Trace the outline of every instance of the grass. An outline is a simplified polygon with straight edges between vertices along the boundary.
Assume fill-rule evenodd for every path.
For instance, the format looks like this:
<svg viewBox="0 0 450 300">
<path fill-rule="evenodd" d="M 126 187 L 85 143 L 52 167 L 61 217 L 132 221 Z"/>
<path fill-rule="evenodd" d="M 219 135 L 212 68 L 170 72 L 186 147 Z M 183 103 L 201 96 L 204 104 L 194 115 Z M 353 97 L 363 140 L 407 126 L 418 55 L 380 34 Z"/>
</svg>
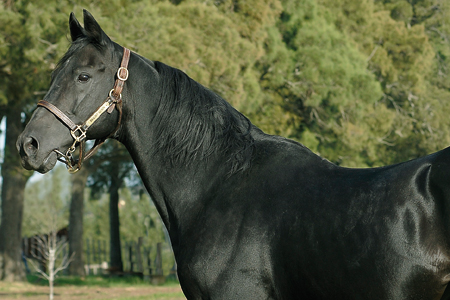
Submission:
<svg viewBox="0 0 450 300">
<path fill-rule="evenodd" d="M 92 276 L 81 277 L 69 276 L 60 276 L 55 279 L 55 286 L 73 285 L 78 286 L 89 286 L 112 287 L 141 286 L 139 285 L 148 286 L 149 282 L 140 278 L 135 276 L 123 277 L 114 277 Z M 44 286 L 48 286 L 48 281 L 39 277 L 36 275 L 27 275 L 27 280 L 29 283 Z M 180 284 L 176 281 L 167 281 L 163 286 L 176 286 Z"/>
<path fill-rule="evenodd" d="M 184 297 L 183 293 L 159 293 L 161 294 L 145 296 L 127 297 L 113 298 L 109 300 L 169 300 L 177 298 Z"/>
<path fill-rule="evenodd" d="M 169 281 L 160 286 L 151 285 L 148 280 L 144 280 L 138 277 L 113 277 L 91 276 L 84 277 L 60 276 L 55 281 L 55 299 L 65 300 L 70 295 L 72 299 L 83 299 L 134 300 L 186 300 L 177 281 Z M 41 278 L 36 275 L 28 275 L 27 278 L 28 283 L 24 283 L 11 286 L 5 285 L 0 285 L 0 299 L 7 295 L 9 299 L 43 299 L 47 292 L 48 281 Z M 109 293 L 110 297 L 105 298 Z"/>
</svg>

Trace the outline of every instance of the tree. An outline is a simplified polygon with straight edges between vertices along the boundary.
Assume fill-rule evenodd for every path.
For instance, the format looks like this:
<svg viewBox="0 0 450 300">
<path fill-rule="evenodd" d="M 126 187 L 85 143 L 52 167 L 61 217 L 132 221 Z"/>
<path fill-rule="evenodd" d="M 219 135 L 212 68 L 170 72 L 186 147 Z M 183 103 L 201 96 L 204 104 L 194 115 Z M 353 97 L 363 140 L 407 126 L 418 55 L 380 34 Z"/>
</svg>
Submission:
<svg viewBox="0 0 450 300">
<path fill-rule="evenodd" d="M 70 176 L 67 172 L 65 166 L 59 165 L 48 174 L 40 176 L 40 178 L 35 177 L 27 183 L 25 190 L 24 205 L 23 233 L 26 236 L 37 235 L 50 232 L 53 225 L 50 221 L 54 222 L 58 230 L 67 227 L 68 223 L 70 192 L 70 189 L 65 188 L 70 180 Z M 55 216 L 54 220 L 48 216 Z"/>
<path fill-rule="evenodd" d="M 46 61 L 54 54 L 55 49 L 48 46 L 47 41 L 33 27 L 35 19 L 29 9 L 28 2 L 19 2 L 8 1 L 0 3 L 0 106 L 7 119 L 7 123 L 4 161 L 2 165 L 2 213 L 0 229 L 0 280 L 14 281 L 24 279 L 20 254 L 21 236 L 21 227 L 23 211 L 23 198 L 25 185 L 31 173 L 22 169 L 15 147 L 15 141 L 23 129 L 22 120 L 22 112 L 29 112 L 30 104 L 36 97 L 35 92 L 40 90 L 42 86 L 48 84 L 50 69 Z"/>
<path fill-rule="evenodd" d="M 91 195 L 95 198 L 99 198 L 102 193 L 107 190 L 109 194 L 109 225 L 110 232 L 109 236 L 110 246 L 110 269 L 119 272 L 123 272 L 123 265 L 121 253 L 120 223 L 119 210 L 119 190 L 122 186 L 126 177 L 129 175 L 130 171 L 134 170 L 132 161 L 124 147 L 116 141 L 108 141 L 100 151 L 101 161 L 96 171 L 91 174 L 89 184 L 91 191 Z"/>
<path fill-rule="evenodd" d="M 54 281 L 58 273 L 62 270 L 66 269 L 72 260 L 74 253 L 69 258 L 69 253 L 67 250 L 68 241 L 64 238 L 60 239 L 57 235 L 56 222 L 48 235 L 39 235 L 35 238 L 37 249 L 39 253 L 38 257 L 48 263 L 47 272 L 38 267 L 31 259 L 30 262 L 35 268 L 42 278 L 48 280 L 49 284 L 49 300 L 54 300 L 54 293 L 53 289 L 54 285 Z"/>
<path fill-rule="evenodd" d="M 84 195 L 86 183 L 90 170 L 89 166 L 86 162 L 83 168 L 71 176 L 71 196 L 69 222 L 69 253 L 73 256 L 73 260 L 69 267 L 69 273 L 72 275 L 81 276 L 85 276 L 84 262 L 83 257 L 83 225 L 84 203 L 85 198 Z"/>
<path fill-rule="evenodd" d="M 375 145 L 383 141 L 383 137 L 389 132 L 392 116 L 383 104 L 377 102 L 382 96 L 381 86 L 377 79 L 367 68 L 366 56 L 359 50 L 352 38 L 339 30 L 330 20 L 323 8 L 315 0 L 283 1 L 283 11 L 276 27 L 269 28 L 266 43 L 267 56 L 260 60 L 257 66 L 261 73 L 260 83 L 268 96 L 269 109 L 261 109 L 261 118 L 279 121 L 274 125 L 284 131 L 272 131 L 273 124 L 269 124 L 267 131 L 288 136 L 301 141 L 313 150 L 336 163 L 351 166 L 370 166 L 381 163 L 377 152 L 373 150 Z M 281 117 L 274 118 L 269 115 L 275 113 Z"/>
<path fill-rule="evenodd" d="M 83 1 L 74 6 L 70 1 L 27 1 L 6 1 L 0 7 L 0 119 L 5 115 L 9 119 L 8 140 L 15 141 L 13 127 L 35 107 L 34 102 L 45 93 L 52 69 L 68 45 L 67 16 L 71 10 L 81 11 L 80 6 L 88 7 L 114 40 L 153 60 L 159 60 L 181 69 L 196 80 L 218 93 L 251 118 L 253 122 L 268 132 L 296 139 L 333 162 L 348 166 L 378 166 L 409 159 L 434 151 L 450 143 L 450 105 L 446 100 L 450 96 L 449 65 L 450 58 L 448 15 L 450 3 L 443 0 L 267 0 L 205 1 L 201 0 L 143 1 Z M 73 177 L 73 191 L 71 211 L 71 252 L 82 247 L 81 232 L 83 183 L 90 165 L 86 163 L 84 171 Z M 118 236 L 117 210 L 118 187 L 123 179 L 121 167 L 104 164 L 104 191 L 110 194 L 112 230 Z M 4 205 L 11 205 L 16 217 L 20 219 L 21 203 L 7 195 L 20 196 L 21 183 L 9 183 L 7 178 L 2 191 Z M 6 156 L 1 174 L 17 174 L 23 171 Z M 82 274 L 82 257 L 77 256 L 72 266 L 77 274 Z M 7 218 L 0 228 L 0 245 L 3 241 L 1 232 L 15 222 Z M 106 150 L 94 157 L 93 162 L 111 158 Z M 12 141 L 7 151 L 15 151 Z M 131 213 L 128 206 L 120 214 Z"/>
<path fill-rule="evenodd" d="M 11 281 L 24 280 L 24 275 L 21 257 L 21 234 L 22 222 L 24 191 L 25 185 L 31 174 L 23 170 L 20 165 L 19 159 L 16 153 L 15 144 L 15 139 L 22 130 L 22 124 L 20 120 L 20 109 L 9 109 L 6 115 L 7 121 L 7 130 L 5 136 L 5 142 L 4 159 L 1 172 L 3 180 L 2 187 L 2 202 L 1 209 L 2 213 L 0 229 L 0 280 Z"/>
<path fill-rule="evenodd" d="M 448 53 L 448 43 L 444 43 L 445 38 L 444 11 L 449 8 L 445 1 L 406 1 L 308 0 L 296 1 L 284 0 L 282 12 L 276 26 L 267 28 L 268 33 L 265 44 L 266 56 L 258 60 L 256 66 L 261 75 L 260 84 L 264 92 L 263 99 L 267 105 L 256 110 L 256 115 L 251 115 L 266 131 L 289 136 L 302 142 L 313 150 L 336 163 L 348 166 L 371 166 L 384 165 L 421 156 L 441 148 L 450 142 L 447 101 L 444 101 L 448 92 L 442 88 L 444 80 L 437 84 L 429 84 L 444 78 L 442 70 L 446 69 L 446 55 L 435 55 L 441 53 Z M 435 47 L 426 32 L 433 32 L 437 42 Z M 440 76 L 431 76 L 434 72 Z M 433 53 L 433 48 L 440 50 Z"/>
<path fill-rule="evenodd" d="M 110 218 L 110 267 L 122 271 L 122 265 L 120 241 L 118 202 L 119 198 L 118 191 L 128 173 L 128 169 L 133 165 L 125 150 L 119 146 L 117 142 L 113 141 L 107 141 L 99 151 L 98 155 L 85 162 L 81 170 L 74 174 L 71 178 L 72 183 L 69 226 L 69 252 L 74 254 L 73 261 L 68 268 L 71 275 L 85 276 L 83 254 L 83 224 L 85 191 L 86 183 L 91 187 L 91 195 L 98 198 L 104 190 L 105 185 L 109 187 L 110 201 L 110 208 L 109 212 Z M 119 173 L 119 169 L 124 165 L 128 165 L 125 172 Z M 106 163 L 108 167 L 104 167 Z"/>
<path fill-rule="evenodd" d="M 191 76 L 220 94 L 242 110 L 251 111 L 259 102 L 258 74 L 251 69 L 256 59 L 262 55 L 262 39 L 265 34 L 265 22 L 274 22 L 278 13 L 276 1 L 233 2 L 205 3 L 201 1 L 185 1 L 175 2 L 163 1 L 150 5 L 144 1 L 136 1 L 127 5 L 126 9 L 122 8 L 117 9 L 93 7 L 91 11 L 102 24 L 103 28 L 118 42 L 153 60 L 159 60 L 183 70 Z M 117 204 L 118 186 L 121 182 L 120 176 L 105 176 L 119 173 L 115 167 L 107 163 L 108 171 L 100 170 L 97 174 L 104 175 L 104 179 L 94 176 L 97 185 L 108 186 L 110 194 L 111 248 L 119 250 Z M 121 268 L 117 255 L 111 258 L 112 267 Z M 121 22 L 112 23 L 107 19 L 101 19 L 103 15 L 111 18 L 120 17 Z M 152 32 L 154 39 L 148 40 L 148 32 Z M 227 8 L 235 5 L 231 12 Z M 118 179 L 117 184 L 110 184 Z M 97 155 L 106 155 L 102 152 Z M 112 255 L 117 251 L 111 251 Z"/>
<path fill-rule="evenodd" d="M 359 49 L 369 57 L 369 68 L 376 75 L 382 86 L 384 95 L 381 101 L 396 115 L 391 126 L 390 134 L 386 137 L 387 145 L 379 148 L 379 152 L 386 158 L 385 162 L 390 163 L 415 158 L 445 147 L 450 141 L 447 98 L 450 96 L 442 84 L 437 84 L 445 73 L 446 63 L 440 53 L 449 53 L 449 44 L 445 41 L 446 33 L 445 16 L 449 6 L 447 2 L 438 0 L 409 1 L 405 0 L 391 1 L 325 1 L 319 1 L 332 11 L 333 21 L 339 29 L 348 34 L 357 42 Z"/>
<path fill-rule="evenodd" d="M 261 104 L 261 93 L 258 82 L 259 75 L 253 68 L 254 62 L 264 54 L 263 47 L 263 39 L 265 35 L 265 25 L 275 21 L 279 11 L 278 1 L 206 1 L 181 1 L 177 6 L 166 0 L 149 5 L 144 0 L 128 4 L 126 9 L 119 9 L 116 13 L 121 18 L 121 22 L 115 23 L 113 28 L 106 26 L 104 29 L 111 34 L 115 41 L 127 46 L 142 55 L 152 60 L 158 60 L 182 70 L 195 80 L 215 91 L 242 111 L 249 113 Z M 149 39 L 148 32 L 153 33 Z"/>
<path fill-rule="evenodd" d="M 360 1 L 344 0 L 337 3 L 330 1 L 320 1 L 322 9 L 329 12 L 330 21 L 338 30 L 351 37 L 358 49 L 367 59 L 367 69 L 373 73 L 381 86 L 383 94 L 377 103 L 377 107 L 383 106 L 388 109 L 383 109 L 379 115 L 380 120 L 379 124 L 384 125 L 385 129 L 378 143 L 373 143 L 371 147 L 373 152 L 378 154 L 378 166 L 413 158 L 418 155 L 418 150 L 410 146 L 399 151 L 403 142 L 412 140 L 412 128 L 414 120 L 409 113 L 412 99 L 423 89 L 424 78 L 423 73 L 430 64 L 430 48 L 426 41 L 426 37 L 420 27 L 409 30 L 404 23 L 392 19 L 387 11 L 378 9 L 371 1 Z"/>
</svg>

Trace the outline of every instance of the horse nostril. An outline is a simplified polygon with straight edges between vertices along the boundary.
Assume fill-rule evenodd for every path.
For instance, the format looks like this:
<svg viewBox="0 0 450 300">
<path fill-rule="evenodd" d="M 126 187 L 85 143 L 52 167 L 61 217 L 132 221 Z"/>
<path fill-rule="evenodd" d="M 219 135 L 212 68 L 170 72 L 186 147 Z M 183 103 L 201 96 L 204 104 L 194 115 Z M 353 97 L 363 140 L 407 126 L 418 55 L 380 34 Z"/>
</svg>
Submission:
<svg viewBox="0 0 450 300">
<path fill-rule="evenodd" d="M 39 144 L 37 140 L 35 138 L 31 137 L 28 137 L 24 140 L 24 144 L 23 145 L 25 153 L 29 154 L 28 155 L 33 153 L 37 151 L 39 148 Z"/>
</svg>

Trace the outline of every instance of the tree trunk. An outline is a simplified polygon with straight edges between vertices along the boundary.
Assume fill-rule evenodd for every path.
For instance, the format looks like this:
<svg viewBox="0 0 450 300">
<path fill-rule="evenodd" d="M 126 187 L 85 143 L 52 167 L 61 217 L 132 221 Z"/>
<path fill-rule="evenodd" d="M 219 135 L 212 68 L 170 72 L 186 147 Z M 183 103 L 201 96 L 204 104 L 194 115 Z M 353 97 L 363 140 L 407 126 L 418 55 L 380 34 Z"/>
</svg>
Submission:
<svg viewBox="0 0 450 300">
<path fill-rule="evenodd" d="M 123 266 L 121 254 L 120 232 L 119 209 L 118 211 L 119 197 L 119 190 L 121 183 L 120 175 L 119 170 L 119 164 L 114 164 L 114 162 L 111 166 L 111 183 L 109 191 L 110 193 L 110 269 L 114 271 L 121 272 L 123 271 Z"/>
<path fill-rule="evenodd" d="M 24 265 L 22 261 L 21 236 L 25 185 L 32 172 L 24 170 L 20 163 L 20 159 L 15 146 L 16 141 L 23 128 L 21 120 L 21 110 L 17 108 L 12 108 L 6 112 L 6 128 L 4 158 L 1 173 L 3 179 L 2 192 L 2 201 L 1 205 L 2 213 L 0 229 L 0 280 L 9 281 L 20 281 L 25 279 Z"/>
<path fill-rule="evenodd" d="M 74 254 L 73 260 L 69 266 L 69 274 L 72 275 L 85 277 L 85 273 L 83 255 L 83 223 L 84 201 L 84 192 L 89 170 L 87 166 L 86 166 L 79 171 L 71 176 L 72 185 L 71 192 L 71 200 L 69 222 L 69 230 L 68 234 L 69 244 L 69 257 L 73 252 Z"/>
</svg>

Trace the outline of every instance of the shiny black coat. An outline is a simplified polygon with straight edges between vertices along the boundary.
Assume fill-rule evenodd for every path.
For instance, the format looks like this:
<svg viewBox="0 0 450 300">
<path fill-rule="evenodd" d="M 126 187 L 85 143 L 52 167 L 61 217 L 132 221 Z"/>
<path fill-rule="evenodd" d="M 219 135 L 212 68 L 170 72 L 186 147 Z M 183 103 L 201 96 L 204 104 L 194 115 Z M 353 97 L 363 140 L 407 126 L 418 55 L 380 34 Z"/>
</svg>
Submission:
<svg viewBox="0 0 450 300">
<path fill-rule="evenodd" d="M 123 92 L 123 116 L 120 127 L 113 136 L 126 146 L 169 232 L 177 262 L 181 286 L 188 299 L 205 299 L 258 300 L 262 299 L 407 300 L 450 299 L 450 291 L 445 292 L 450 278 L 450 245 L 449 241 L 450 191 L 449 178 L 450 148 L 423 158 L 397 165 L 374 169 L 349 169 L 339 167 L 319 157 L 300 144 L 290 140 L 265 134 L 219 96 L 199 84 L 180 71 L 132 53 L 129 64 L 129 77 Z M 72 14 L 70 24 L 73 44 L 55 70 L 50 88 L 44 99 L 70 115 L 73 120 L 86 120 L 102 102 L 112 87 L 124 49 L 110 40 L 90 14 L 85 12 L 83 29 Z M 74 141 L 69 131 L 52 113 L 41 107 L 36 110 L 17 143 L 24 167 L 45 173 L 54 167 L 59 152 L 65 153 Z M 89 139 L 107 137 L 115 130 L 119 117 L 117 112 L 103 115 L 86 133 Z M 77 80 L 81 75 L 89 80 Z"/>
<path fill-rule="evenodd" d="M 440 299 L 450 278 L 449 233 L 449 205 L 450 187 L 447 174 L 450 166 L 450 148 L 423 158 L 393 166 L 373 169 L 350 169 L 338 167 L 312 153 L 303 146 L 283 138 L 268 136 L 254 130 L 255 154 L 251 169 L 224 184 L 205 208 L 196 226 L 192 228 L 177 254 L 180 270 L 181 282 L 186 281 L 191 299 L 421 299 Z"/>
</svg>

